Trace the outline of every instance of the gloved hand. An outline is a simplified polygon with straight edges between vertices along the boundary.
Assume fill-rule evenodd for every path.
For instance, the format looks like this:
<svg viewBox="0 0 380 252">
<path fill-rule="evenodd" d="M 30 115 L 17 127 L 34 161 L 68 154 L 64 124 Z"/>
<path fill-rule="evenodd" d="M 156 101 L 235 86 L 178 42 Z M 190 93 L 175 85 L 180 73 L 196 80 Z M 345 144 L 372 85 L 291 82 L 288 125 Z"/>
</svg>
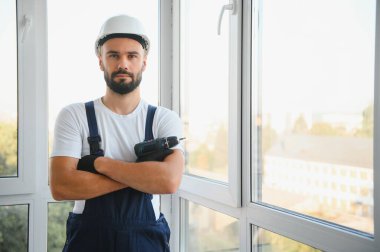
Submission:
<svg viewBox="0 0 380 252">
<path fill-rule="evenodd" d="M 136 162 L 153 161 L 162 161 L 166 158 L 165 157 L 173 153 L 174 151 L 171 149 L 162 149 L 164 150 L 153 151 L 146 154 L 142 156 L 138 157 L 138 160 L 137 158 Z"/>
<path fill-rule="evenodd" d="M 87 156 L 83 156 L 79 161 L 77 165 L 77 170 L 80 170 L 90 172 L 95 174 L 99 174 L 96 170 L 94 166 L 95 159 L 99 157 L 98 156 L 92 155 L 85 155 Z"/>
</svg>

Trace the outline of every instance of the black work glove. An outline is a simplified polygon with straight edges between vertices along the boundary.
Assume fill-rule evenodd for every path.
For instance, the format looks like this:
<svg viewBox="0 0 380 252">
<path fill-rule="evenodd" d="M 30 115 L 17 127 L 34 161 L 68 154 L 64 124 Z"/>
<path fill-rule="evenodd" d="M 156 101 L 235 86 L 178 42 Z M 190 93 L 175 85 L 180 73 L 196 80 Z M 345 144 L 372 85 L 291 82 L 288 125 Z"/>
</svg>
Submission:
<svg viewBox="0 0 380 252">
<path fill-rule="evenodd" d="M 79 161 L 77 165 L 77 170 L 80 170 L 90 172 L 95 174 L 99 174 L 96 170 L 94 166 L 95 159 L 99 157 L 98 156 L 92 155 L 85 155 L 87 156 L 83 156 Z"/>
<path fill-rule="evenodd" d="M 153 161 L 162 161 L 166 158 L 165 157 L 173 153 L 174 151 L 171 149 L 162 149 L 164 150 L 153 151 L 146 154 L 137 158 L 136 162 Z"/>
</svg>

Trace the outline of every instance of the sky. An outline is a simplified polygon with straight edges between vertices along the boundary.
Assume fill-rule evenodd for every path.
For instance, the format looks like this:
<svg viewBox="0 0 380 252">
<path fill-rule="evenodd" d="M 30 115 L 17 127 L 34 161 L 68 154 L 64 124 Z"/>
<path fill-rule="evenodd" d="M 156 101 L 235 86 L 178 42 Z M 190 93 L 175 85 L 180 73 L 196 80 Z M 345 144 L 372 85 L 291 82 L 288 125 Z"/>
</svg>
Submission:
<svg viewBox="0 0 380 252">
<path fill-rule="evenodd" d="M 261 79 L 262 114 L 272 114 L 271 120 L 275 128 L 283 129 L 285 121 L 286 114 L 300 114 L 309 115 L 321 113 L 350 114 L 360 114 L 374 99 L 374 68 L 375 0 L 286 0 L 264 0 L 262 8 L 263 12 L 262 16 L 261 31 L 262 64 Z"/>
<path fill-rule="evenodd" d="M 17 118 L 17 53 L 16 20 L 16 6 L 14 0 L 0 0 L 1 5 L 0 12 L 0 48 L 2 48 L 2 58 L 0 62 L 0 120 L 8 120 Z"/>
</svg>

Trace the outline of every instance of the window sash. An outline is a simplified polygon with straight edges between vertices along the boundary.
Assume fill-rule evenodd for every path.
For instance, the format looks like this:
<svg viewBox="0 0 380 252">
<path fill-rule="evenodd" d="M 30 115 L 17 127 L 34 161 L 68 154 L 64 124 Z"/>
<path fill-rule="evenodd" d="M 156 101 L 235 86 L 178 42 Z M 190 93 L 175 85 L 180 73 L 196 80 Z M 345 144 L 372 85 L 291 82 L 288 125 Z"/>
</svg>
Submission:
<svg viewBox="0 0 380 252">
<path fill-rule="evenodd" d="M 6 195 L 30 193 L 35 192 L 37 163 L 41 155 L 36 151 L 45 147 L 44 138 L 45 121 L 43 120 L 44 114 L 36 111 L 44 111 L 43 103 L 46 98 L 46 92 L 44 87 L 43 79 L 38 79 L 41 70 L 44 71 L 43 65 L 36 64 L 40 57 L 35 47 L 37 27 L 44 27 L 39 25 L 39 21 L 34 12 L 34 5 L 21 0 L 17 1 L 18 45 L 18 177 L 0 178 L 0 195 Z M 31 21 L 29 29 L 25 29 L 24 18 L 29 18 Z M 38 41 L 43 44 L 43 40 Z"/>
<path fill-rule="evenodd" d="M 251 123 L 252 133 L 243 124 L 244 134 L 251 134 L 252 142 L 249 152 L 251 157 L 245 157 L 244 159 L 250 159 L 251 167 L 248 176 L 244 176 L 246 185 L 251 185 L 242 189 L 248 197 L 244 200 L 247 207 L 247 222 L 269 230 L 322 250 L 331 251 L 376 251 L 380 246 L 380 238 L 376 231 L 380 229 L 380 216 L 374 211 L 374 236 L 334 224 L 329 224 L 325 221 L 271 206 L 264 203 L 252 202 L 256 200 L 256 195 L 252 193 L 251 188 L 255 188 L 255 184 L 259 178 L 253 175 L 253 170 L 256 163 L 256 155 L 258 146 L 257 135 L 255 124 L 255 120 L 252 116 Z M 379 69 L 380 61 L 380 1 L 377 1 L 376 10 L 376 31 L 375 54 L 375 88 L 374 92 L 375 96 L 374 107 L 374 153 L 378 153 L 380 141 L 380 110 L 379 97 L 377 96 L 380 84 L 380 73 Z M 251 64 L 255 65 L 256 69 L 260 67 L 257 60 L 260 56 L 260 48 L 253 46 L 259 38 L 262 32 L 259 26 L 261 8 L 263 0 L 259 0 L 252 3 L 252 50 L 256 56 L 251 59 Z M 380 155 L 374 155 L 374 182 L 380 181 L 380 170 L 379 172 L 380 159 Z M 379 208 L 380 196 L 380 183 L 374 183 L 374 210 Z M 256 90 L 248 90 L 253 95 L 249 99 L 253 101 L 259 99 Z M 258 81 L 258 77 L 252 73 L 251 78 L 253 83 Z M 254 115 L 256 111 L 246 112 L 243 111 L 245 115 Z M 251 66 L 247 67 L 243 65 L 243 69 L 249 70 Z M 259 109 L 252 106 L 252 110 Z M 256 88 L 253 84 L 251 88 Z M 243 160 L 244 163 L 249 161 Z"/>
<path fill-rule="evenodd" d="M 227 203 L 228 205 L 237 207 L 241 206 L 241 192 L 240 188 L 241 182 L 241 157 L 240 153 L 241 147 L 240 139 L 241 133 L 241 106 L 240 102 L 241 96 L 241 47 L 240 43 L 241 31 L 241 4 L 237 3 L 237 9 L 236 14 L 232 15 L 227 11 L 224 15 L 225 23 L 228 19 L 230 23 L 229 58 L 229 92 L 228 131 L 228 151 L 229 155 L 228 166 L 228 183 L 220 182 L 201 177 L 194 176 L 189 174 L 184 174 L 179 192 L 180 196 L 182 192 L 189 192 L 219 201 Z M 180 113 L 180 89 L 179 85 L 180 81 L 180 59 L 181 55 L 180 40 L 180 14 L 183 8 L 178 0 L 174 0 L 173 3 L 173 38 L 173 48 L 174 52 L 173 65 L 173 83 L 174 83 L 172 91 L 173 96 L 171 104 L 174 110 Z M 217 31 L 217 26 L 215 26 L 215 34 Z M 221 8 L 225 3 L 221 2 Z"/>
<path fill-rule="evenodd" d="M 47 182 L 48 172 L 48 151 L 47 118 L 47 71 L 46 50 L 47 46 L 46 19 L 46 0 L 27 1 L 21 0 L 17 0 L 18 52 L 18 177 L 6 178 L 0 178 L 0 205 L 29 204 L 28 243 L 28 251 L 46 251 L 46 245 L 47 233 L 46 229 L 47 223 L 47 213 L 46 202 L 52 200 Z M 24 39 L 21 41 L 23 27 L 23 19 L 25 14 L 31 21 L 29 30 L 23 32 Z"/>
</svg>

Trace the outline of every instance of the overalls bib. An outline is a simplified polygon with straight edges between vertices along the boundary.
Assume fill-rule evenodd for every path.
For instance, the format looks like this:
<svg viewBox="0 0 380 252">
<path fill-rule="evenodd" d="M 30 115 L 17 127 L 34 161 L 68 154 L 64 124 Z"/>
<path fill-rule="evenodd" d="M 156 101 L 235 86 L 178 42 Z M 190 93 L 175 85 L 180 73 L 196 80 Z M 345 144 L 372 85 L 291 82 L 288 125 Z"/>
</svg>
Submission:
<svg viewBox="0 0 380 252">
<path fill-rule="evenodd" d="M 169 245 L 170 231 L 167 223 L 162 213 L 157 221 L 152 204 L 152 195 L 150 194 L 141 192 L 131 188 L 126 188 L 94 198 L 86 200 L 84 210 L 82 214 L 77 214 L 70 212 L 68 217 L 66 234 L 67 238 L 62 252 L 122 252 L 126 251 L 131 252 L 165 252 L 169 251 Z M 97 126 L 93 102 L 86 102 L 86 111 L 90 132 L 89 140 L 91 153 L 96 155 L 103 156 L 104 154 L 99 145 L 100 139 Z M 145 140 L 149 140 L 153 139 L 152 126 L 153 119 L 156 107 L 149 105 L 145 128 Z"/>
</svg>

